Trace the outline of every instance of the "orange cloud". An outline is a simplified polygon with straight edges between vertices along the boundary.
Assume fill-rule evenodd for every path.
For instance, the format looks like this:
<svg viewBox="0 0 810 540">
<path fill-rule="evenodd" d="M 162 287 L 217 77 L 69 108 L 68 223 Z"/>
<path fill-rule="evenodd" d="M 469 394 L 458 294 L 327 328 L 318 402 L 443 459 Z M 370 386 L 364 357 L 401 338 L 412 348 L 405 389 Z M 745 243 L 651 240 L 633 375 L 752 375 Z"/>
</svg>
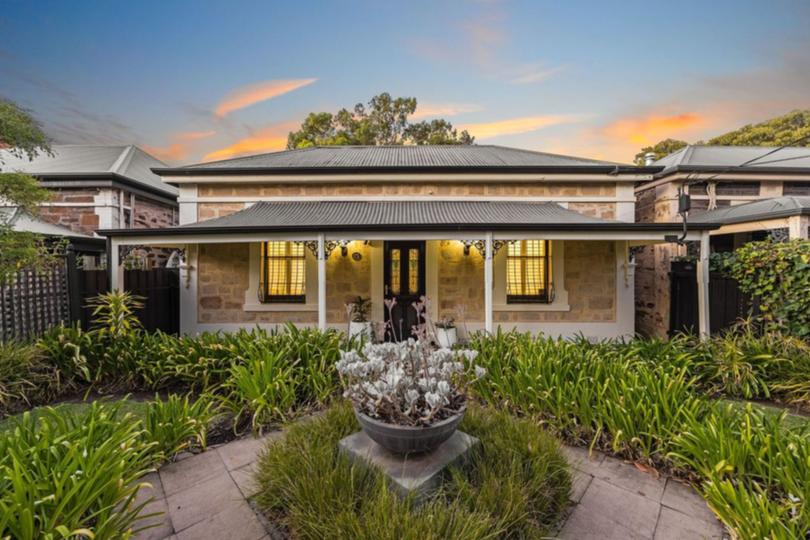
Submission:
<svg viewBox="0 0 810 540">
<path fill-rule="evenodd" d="M 505 135 L 512 135 L 525 133 L 560 124 L 574 122 L 580 119 L 574 115 L 540 115 L 534 116 L 521 117 L 491 122 L 460 125 L 459 128 L 467 130 L 472 135 L 479 139 L 483 139 Z"/>
<path fill-rule="evenodd" d="M 215 135 L 216 131 L 179 132 L 171 136 L 171 142 L 169 145 L 160 147 L 148 146 L 144 146 L 144 150 L 163 161 L 172 162 L 178 162 L 187 159 L 191 147 L 195 142 Z"/>
<path fill-rule="evenodd" d="M 248 137 L 242 139 L 228 146 L 209 153 L 204 156 L 203 161 L 211 161 L 231 158 L 250 154 L 282 150 L 286 148 L 288 132 L 295 129 L 300 125 L 294 122 L 288 122 L 281 124 L 274 125 L 263 129 Z"/>
<path fill-rule="evenodd" d="M 263 101 L 277 97 L 313 83 L 318 79 L 313 78 L 306 79 L 280 80 L 267 81 L 248 85 L 237 89 L 225 96 L 215 109 L 215 113 L 217 117 L 221 118 L 233 112 Z"/>
<path fill-rule="evenodd" d="M 696 113 L 684 113 L 680 114 L 665 116 L 653 114 L 640 118 L 627 118 L 616 120 L 602 129 L 607 137 L 620 140 L 640 147 L 647 145 L 654 144 L 663 139 L 678 136 L 706 126 L 707 120 L 703 115 Z"/>
<path fill-rule="evenodd" d="M 464 113 L 475 112 L 483 110 L 481 106 L 473 104 L 449 103 L 440 104 L 436 103 L 429 103 L 425 102 L 417 105 L 417 109 L 411 118 L 415 119 L 439 117 L 453 116 Z"/>
</svg>

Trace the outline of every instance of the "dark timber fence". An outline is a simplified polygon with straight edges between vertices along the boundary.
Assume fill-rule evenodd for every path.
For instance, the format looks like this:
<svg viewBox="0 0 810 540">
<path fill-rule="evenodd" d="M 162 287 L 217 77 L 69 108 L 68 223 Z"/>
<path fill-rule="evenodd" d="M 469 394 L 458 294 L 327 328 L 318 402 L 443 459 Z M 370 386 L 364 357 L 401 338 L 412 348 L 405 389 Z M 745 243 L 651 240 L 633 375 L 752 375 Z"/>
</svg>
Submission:
<svg viewBox="0 0 810 540">
<path fill-rule="evenodd" d="M 23 340 L 40 335 L 51 327 L 70 320 L 68 283 L 65 258 L 61 258 L 51 266 L 42 270 L 26 269 L 20 270 L 6 285 L 0 286 L 0 340 Z"/>
<path fill-rule="evenodd" d="M 179 333 L 179 277 L 177 269 L 169 268 L 156 268 L 149 270 L 124 270 L 124 283 L 125 289 L 135 295 L 145 298 L 143 309 L 139 310 L 137 314 L 144 328 L 149 331 L 161 330 L 167 333 Z"/>
<path fill-rule="evenodd" d="M 36 338 L 50 328 L 60 324 L 78 323 L 84 330 L 91 327 L 93 308 L 89 306 L 92 298 L 109 290 L 107 270 L 86 270 L 76 266 L 74 257 L 69 255 L 60 259 L 50 268 L 44 270 L 22 269 L 8 284 L 0 286 L 0 340 L 24 340 Z M 168 333 L 179 333 L 179 278 L 177 269 L 158 268 L 149 270 L 124 270 L 124 288 L 143 299 L 144 307 L 136 313 L 144 328 L 149 331 L 161 330 Z"/>
<path fill-rule="evenodd" d="M 674 262 L 670 273 L 671 289 L 670 335 L 681 331 L 697 333 L 698 327 L 698 302 L 696 270 L 695 263 Z M 749 316 L 752 309 L 751 299 L 740 290 L 736 280 L 713 271 L 710 275 L 709 288 L 710 332 L 714 334 L 730 327 L 739 320 Z"/>
</svg>

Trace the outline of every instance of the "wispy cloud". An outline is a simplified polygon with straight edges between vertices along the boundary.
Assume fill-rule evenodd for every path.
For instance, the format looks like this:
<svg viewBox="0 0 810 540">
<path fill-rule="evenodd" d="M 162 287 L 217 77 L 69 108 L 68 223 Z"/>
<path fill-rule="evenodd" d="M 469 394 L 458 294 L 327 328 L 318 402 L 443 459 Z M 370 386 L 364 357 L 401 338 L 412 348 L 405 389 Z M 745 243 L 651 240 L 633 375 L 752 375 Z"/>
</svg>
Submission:
<svg viewBox="0 0 810 540">
<path fill-rule="evenodd" d="M 455 30 L 455 35 L 445 38 L 437 38 L 421 37 L 410 42 L 410 49 L 420 56 L 436 63 L 467 66 L 472 68 L 485 77 L 520 85 L 537 83 L 545 80 L 559 72 L 561 68 L 547 65 L 542 62 L 532 62 L 528 63 L 515 60 L 508 49 L 512 43 L 512 32 L 509 26 L 509 17 L 502 2 L 479 2 L 480 10 L 476 15 L 448 27 Z"/>
<path fill-rule="evenodd" d="M 154 146 L 144 145 L 144 150 L 152 154 L 159 159 L 172 163 L 176 163 L 188 159 L 191 151 L 197 142 L 214 136 L 217 133 L 211 129 L 206 131 L 192 131 L 176 133 L 171 137 L 171 141 L 168 145 L 162 146 Z"/>
<path fill-rule="evenodd" d="M 536 64 L 514 68 L 515 75 L 510 79 L 510 83 L 519 85 L 536 83 L 545 80 L 554 75 L 563 69 L 560 67 L 547 68 L 542 64 Z"/>
<path fill-rule="evenodd" d="M 540 115 L 536 116 L 527 116 L 482 123 L 464 124 L 459 126 L 460 129 L 465 129 L 478 139 L 483 139 L 507 135 L 513 135 L 526 133 L 561 124 L 577 122 L 582 119 L 582 115 Z"/>
<path fill-rule="evenodd" d="M 288 133 L 299 126 L 299 122 L 286 122 L 269 126 L 257 131 L 249 136 L 241 139 L 225 147 L 210 152 L 204 156 L 203 161 L 209 161 L 225 159 L 250 154 L 275 151 L 286 148 Z"/>
<path fill-rule="evenodd" d="M 419 102 L 415 113 L 410 118 L 417 119 L 454 116 L 465 113 L 476 112 L 483 110 L 480 105 L 460 103 L 441 103 Z"/>
<path fill-rule="evenodd" d="M 305 79 L 273 80 L 251 84 L 235 89 L 222 99 L 215 109 L 215 116 L 222 118 L 233 112 L 250 106 L 285 94 L 313 83 L 318 79 L 312 78 Z"/>
</svg>

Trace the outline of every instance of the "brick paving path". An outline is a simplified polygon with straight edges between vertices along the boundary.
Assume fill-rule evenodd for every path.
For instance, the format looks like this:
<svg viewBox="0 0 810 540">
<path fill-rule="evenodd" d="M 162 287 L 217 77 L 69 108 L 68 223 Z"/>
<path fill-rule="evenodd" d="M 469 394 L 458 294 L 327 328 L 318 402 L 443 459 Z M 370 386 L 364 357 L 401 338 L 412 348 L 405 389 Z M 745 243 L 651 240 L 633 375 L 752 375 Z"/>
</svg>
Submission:
<svg viewBox="0 0 810 540">
<path fill-rule="evenodd" d="M 656 478 L 639 470 L 631 464 L 597 453 L 590 457 L 584 449 L 563 447 L 572 468 L 573 481 L 572 500 L 575 504 L 559 532 L 559 538 L 583 540 L 592 539 L 652 539 L 656 540 L 722 538 L 725 531 L 700 496 L 690 487 L 671 479 Z M 142 520 L 138 525 L 153 524 L 159 525 L 135 535 L 138 540 L 202 540 L 227 538 L 231 540 L 262 540 L 270 538 L 266 521 L 256 513 L 246 499 L 254 493 L 252 474 L 257 455 L 269 438 L 281 436 L 279 431 L 260 438 L 241 439 L 167 465 L 143 479 L 153 484 L 153 489 L 141 489 L 139 500 L 153 499 L 144 510 L 143 515 L 158 512 L 163 514 Z"/>
</svg>

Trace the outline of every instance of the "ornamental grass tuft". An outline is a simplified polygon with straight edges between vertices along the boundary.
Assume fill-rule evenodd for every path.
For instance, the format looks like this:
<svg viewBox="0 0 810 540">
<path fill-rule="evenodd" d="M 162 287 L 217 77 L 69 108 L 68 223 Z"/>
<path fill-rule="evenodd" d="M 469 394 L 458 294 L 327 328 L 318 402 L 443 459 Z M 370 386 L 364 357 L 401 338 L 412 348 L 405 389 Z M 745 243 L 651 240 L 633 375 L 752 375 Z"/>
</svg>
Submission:
<svg viewBox="0 0 810 540">
<path fill-rule="evenodd" d="M 504 412 L 472 405 L 468 410 L 460 429 L 481 439 L 482 445 L 466 464 L 453 467 L 448 471 L 443 488 L 420 507 L 391 493 L 382 474 L 361 464 L 353 464 L 338 452 L 337 441 L 359 429 L 350 405 L 344 402 L 333 406 L 321 417 L 291 425 L 284 439 L 270 443 L 258 462 L 257 483 L 260 489 L 256 499 L 264 511 L 294 538 L 424 539 L 453 538 L 465 539 L 514 538 L 541 538 L 549 534 L 567 506 L 570 487 L 568 467 L 556 440 L 527 419 L 518 419 Z"/>
</svg>

